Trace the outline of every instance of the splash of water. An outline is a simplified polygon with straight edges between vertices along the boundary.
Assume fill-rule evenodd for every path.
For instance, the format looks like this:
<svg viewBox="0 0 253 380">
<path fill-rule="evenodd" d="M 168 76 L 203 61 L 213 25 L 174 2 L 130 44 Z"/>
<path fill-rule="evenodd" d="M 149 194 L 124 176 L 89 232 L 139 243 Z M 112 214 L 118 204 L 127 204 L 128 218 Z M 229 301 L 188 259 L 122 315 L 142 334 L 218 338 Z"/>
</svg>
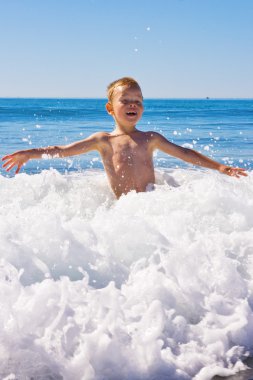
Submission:
<svg viewBox="0 0 253 380">
<path fill-rule="evenodd" d="M 116 201 L 109 190 L 104 174 L 94 171 L 71 175 L 62 175 L 52 169 L 33 176 L 21 174 L 12 179 L 0 177 L 0 243 L 1 251 L 0 274 L 0 370 L 1 378 L 14 378 L 91 379 L 184 379 L 208 380 L 216 375 L 227 376 L 244 368 L 243 359 L 252 352 L 253 319 L 252 315 L 253 229 L 252 175 L 239 181 L 211 172 L 178 169 L 173 171 L 158 171 L 156 190 L 145 193 L 132 192 Z"/>
</svg>

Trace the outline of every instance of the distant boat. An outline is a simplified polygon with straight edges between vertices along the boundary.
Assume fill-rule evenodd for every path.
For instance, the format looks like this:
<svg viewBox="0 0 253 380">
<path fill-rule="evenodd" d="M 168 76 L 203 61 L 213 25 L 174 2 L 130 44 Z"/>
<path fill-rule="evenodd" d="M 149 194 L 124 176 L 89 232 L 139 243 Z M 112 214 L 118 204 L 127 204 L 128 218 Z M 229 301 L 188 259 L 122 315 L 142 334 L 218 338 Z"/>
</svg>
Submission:
<svg viewBox="0 0 253 380">
<path fill-rule="evenodd" d="M 206 97 L 207 100 L 211 98 L 207 97 Z"/>
</svg>

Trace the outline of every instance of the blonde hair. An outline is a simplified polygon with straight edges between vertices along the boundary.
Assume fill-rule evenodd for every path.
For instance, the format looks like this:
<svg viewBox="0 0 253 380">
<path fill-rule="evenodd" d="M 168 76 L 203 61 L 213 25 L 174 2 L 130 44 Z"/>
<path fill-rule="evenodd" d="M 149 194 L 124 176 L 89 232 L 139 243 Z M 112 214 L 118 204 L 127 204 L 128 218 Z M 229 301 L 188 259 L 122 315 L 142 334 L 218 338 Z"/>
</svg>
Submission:
<svg viewBox="0 0 253 380">
<path fill-rule="evenodd" d="M 114 81 L 107 86 L 107 93 L 108 101 L 111 102 L 112 102 L 113 95 L 115 88 L 121 86 L 125 86 L 125 85 L 131 88 L 137 88 L 141 90 L 140 86 L 136 80 L 130 77 L 124 77 Z"/>
</svg>

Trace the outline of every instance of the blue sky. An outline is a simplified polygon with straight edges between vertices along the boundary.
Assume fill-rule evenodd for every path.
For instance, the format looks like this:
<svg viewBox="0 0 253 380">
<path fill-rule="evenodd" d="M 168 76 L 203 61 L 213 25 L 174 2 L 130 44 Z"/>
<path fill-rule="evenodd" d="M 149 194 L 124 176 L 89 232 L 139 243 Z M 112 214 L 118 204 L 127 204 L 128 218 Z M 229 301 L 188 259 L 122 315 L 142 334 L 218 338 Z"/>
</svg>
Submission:
<svg viewBox="0 0 253 380">
<path fill-rule="evenodd" d="M 107 84 L 122 76 L 132 76 L 140 82 L 145 97 L 162 97 L 166 98 L 195 97 L 253 97 L 253 0 L 106 0 L 0 0 L 0 44 L 1 48 L 0 71 L 0 97 L 105 97 Z"/>
</svg>

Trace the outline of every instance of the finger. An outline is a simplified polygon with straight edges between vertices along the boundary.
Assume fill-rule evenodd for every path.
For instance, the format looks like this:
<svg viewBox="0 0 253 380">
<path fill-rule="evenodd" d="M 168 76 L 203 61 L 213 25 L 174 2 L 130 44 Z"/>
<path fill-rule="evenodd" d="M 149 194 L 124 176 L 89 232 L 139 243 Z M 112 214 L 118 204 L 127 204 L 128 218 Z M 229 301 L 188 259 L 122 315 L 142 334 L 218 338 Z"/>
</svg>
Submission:
<svg viewBox="0 0 253 380">
<path fill-rule="evenodd" d="M 7 155 L 2 157 L 2 161 L 3 161 L 9 158 L 10 156 L 11 155 Z"/>
<path fill-rule="evenodd" d="M 3 168 L 4 166 L 4 168 L 10 164 L 11 164 L 12 160 L 9 160 L 5 162 L 2 166 Z"/>
<path fill-rule="evenodd" d="M 236 173 L 240 176 L 242 176 L 246 177 L 249 175 L 244 171 L 239 171 Z"/>
<path fill-rule="evenodd" d="M 10 171 L 15 165 L 16 167 L 16 165 L 14 162 L 13 164 L 9 166 L 6 170 L 6 171 Z"/>
<path fill-rule="evenodd" d="M 10 160 L 8 161 L 4 164 L 2 165 L 4 169 L 5 168 L 6 168 L 13 164 L 13 162 L 14 161 Z"/>
<path fill-rule="evenodd" d="M 245 176 L 249 175 L 246 173 L 246 169 L 240 168 L 235 168 L 234 170 L 237 174 Z"/>
<path fill-rule="evenodd" d="M 22 165 L 19 165 L 16 170 L 15 174 L 18 174 L 20 170 Z"/>
<path fill-rule="evenodd" d="M 247 174 L 245 169 L 239 168 L 232 168 L 234 169 L 230 169 L 229 172 L 230 173 L 232 174 L 230 175 L 237 175 L 241 176 L 240 175 L 244 176 L 248 176 L 248 174 Z"/>
</svg>

